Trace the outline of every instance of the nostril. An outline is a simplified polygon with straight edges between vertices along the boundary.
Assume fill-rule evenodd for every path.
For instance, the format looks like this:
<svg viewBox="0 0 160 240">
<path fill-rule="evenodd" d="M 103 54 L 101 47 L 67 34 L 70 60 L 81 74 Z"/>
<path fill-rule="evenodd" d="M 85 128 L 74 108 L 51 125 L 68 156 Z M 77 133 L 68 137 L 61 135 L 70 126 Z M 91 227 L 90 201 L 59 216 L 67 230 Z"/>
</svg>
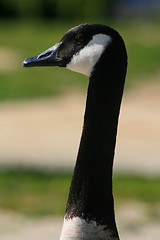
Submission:
<svg viewBox="0 0 160 240">
<path fill-rule="evenodd" d="M 52 53 L 52 51 L 48 52 L 43 54 L 41 54 L 36 58 L 39 59 L 45 58 L 51 55 Z"/>
</svg>

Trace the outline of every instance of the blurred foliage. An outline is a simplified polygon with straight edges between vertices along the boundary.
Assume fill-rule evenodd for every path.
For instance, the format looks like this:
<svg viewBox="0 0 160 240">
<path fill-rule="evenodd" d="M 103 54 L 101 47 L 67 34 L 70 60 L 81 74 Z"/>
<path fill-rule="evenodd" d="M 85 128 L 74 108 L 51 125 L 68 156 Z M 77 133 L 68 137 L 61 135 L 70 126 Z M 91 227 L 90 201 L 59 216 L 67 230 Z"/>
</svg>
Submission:
<svg viewBox="0 0 160 240">
<path fill-rule="evenodd" d="M 106 0 L 86 0 L 88 1 L 82 0 L 31 0 L 33 1 L 25 0 L 1 0 L 0 3 L 0 16 L 4 18 L 8 17 L 13 18 L 45 18 L 49 18 L 56 19 L 54 18 L 67 19 L 74 19 L 86 17 L 99 17 L 103 15 L 105 15 L 104 7 L 106 7 Z"/>
<path fill-rule="evenodd" d="M 42 97 L 50 97 L 64 92 L 68 88 L 75 88 L 86 89 L 88 81 L 86 77 L 80 74 L 64 69 L 60 69 L 56 67 L 23 69 L 20 64 L 24 59 L 38 54 L 58 42 L 66 31 L 70 28 L 81 23 L 77 20 L 71 22 L 69 21 L 56 21 L 48 21 L 46 22 L 38 20 L 22 21 L 17 20 L 11 21 L 1 20 L 0 57 L 0 100 L 23 99 Z M 160 35 L 159 28 L 160 22 L 135 21 L 121 22 L 123 21 L 107 22 L 104 18 L 93 22 L 100 22 L 103 24 L 110 25 L 119 31 L 123 37 L 125 41 L 128 53 L 128 69 L 126 83 L 127 87 L 133 84 L 132 83 L 146 79 L 152 80 L 154 75 L 159 74 L 160 44 Z"/>
<path fill-rule="evenodd" d="M 13 170 L 0 170 L 0 208 L 5 210 L 9 210 L 16 211 L 23 214 L 35 216 L 54 215 L 59 215 L 64 214 L 65 206 L 67 199 L 70 184 L 71 180 L 71 173 L 42 172 L 37 170 L 11 169 Z M 123 204 L 127 201 L 139 201 L 147 203 L 150 209 L 153 215 L 154 215 L 159 203 L 160 195 L 160 191 L 158 191 L 160 186 L 160 177 L 155 177 L 139 176 L 131 174 L 130 175 L 124 174 L 115 174 L 114 179 L 114 193 L 117 204 Z"/>
</svg>

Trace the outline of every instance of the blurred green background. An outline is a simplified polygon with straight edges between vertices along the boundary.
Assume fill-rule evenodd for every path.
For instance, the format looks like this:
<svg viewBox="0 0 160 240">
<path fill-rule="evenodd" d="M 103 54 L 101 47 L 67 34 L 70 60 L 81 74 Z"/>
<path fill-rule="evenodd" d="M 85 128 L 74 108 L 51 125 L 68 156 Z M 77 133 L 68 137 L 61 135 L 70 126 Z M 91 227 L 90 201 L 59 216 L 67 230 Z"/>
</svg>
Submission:
<svg viewBox="0 0 160 240">
<path fill-rule="evenodd" d="M 136 82 L 142 82 L 151 81 L 159 73 L 160 45 L 160 19 L 157 11 L 148 13 L 149 9 L 145 14 L 143 4 L 137 8 L 137 1 L 125 1 L 89 0 L 85 1 L 81 0 L 16 0 L 0 0 L 0 103 L 43 98 L 48 98 L 62 95 L 70 88 L 76 88 L 83 92 L 87 85 L 86 77 L 76 73 L 71 72 L 65 69 L 54 68 L 44 68 L 24 69 L 20 66 L 24 59 L 38 54 L 51 46 L 60 40 L 64 33 L 70 28 L 78 24 L 85 22 L 105 24 L 117 29 L 121 34 L 125 40 L 128 53 L 129 61 L 126 83 L 126 91 L 132 88 Z M 44 172 L 31 169 L 29 170 L 9 167 L 8 169 L 1 168 L 0 173 L 0 208 L 10 211 L 14 211 L 25 214 L 34 216 L 53 215 L 60 215 L 64 213 L 65 204 L 67 197 L 71 177 L 71 173 L 59 172 Z M 157 217 L 157 208 L 152 205 L 157 206 L 159 201 L 160 193 L 157 189 L 159 185 L 159 177 L 145 176 L 141 177 L 135 174 L 130 175 L 125 173 L 115 174 L 115 192 L 116 198 L 118 203 L 129 201 L 139 201 L 147 203 L 153 215 Z"/>
<path fill-rule="evenodd" d="M 35 0 L 31 1 L 25 0 L 22 1 L 18 0 L 0 0 L 0 23 L 1 27 L 0 48 L 0 100 L 27 99 L 41 97 L 53 96 L 64 92 L 67 86 L 86 88 L 87 82 L 84 77 L 79 74 L 73 73 L 64 69 L 60 70 L 57 68 L 46 68 L 25 70 L 21 68 L 21 63 L 25 58 L 36 55 L 48 48 L 60 40 L 64 33 L 70 28 L 83 22 L 100 23 L 112 26 L 118 30 L 124 38 L 126 44 L 129 57 L 129 61 L 126 87 L 135 81 L 150 79 L 150 76 L 159 72 L 160 45 L 159 18 L 155 16 L 151 18 L 147 16 L 142 18 L 135 16 L 127 19 L 122 16 L 116 17 L 113 10 L 113 7 L 109 1 L 104 0 L 84 1 L 80 0 L 74 1 L 55 0 L 53 1 Z M 112 1 L 116 3 L 121 1 Z"/>
</svg>

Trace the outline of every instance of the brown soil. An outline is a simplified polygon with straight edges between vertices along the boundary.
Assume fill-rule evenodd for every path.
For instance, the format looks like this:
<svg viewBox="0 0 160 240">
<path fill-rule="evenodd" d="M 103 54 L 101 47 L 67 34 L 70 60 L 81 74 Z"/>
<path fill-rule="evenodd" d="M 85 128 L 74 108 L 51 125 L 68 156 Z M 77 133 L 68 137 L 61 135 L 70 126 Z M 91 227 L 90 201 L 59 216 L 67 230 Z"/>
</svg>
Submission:
<svg viewBox="0 0 160 240">
<path fill-rule="evenodd" d="M 60 98 L 45 100 L 30 101 L 26 102 L 2 103 L 0 105 L 0 165 L 10 165 L 17 164 L 26 166 L 62 168 L 69 168 L 73 167 L 76 156 L 82 129 L 83 118 L 85 102 L 85 95 L 78 93 L 68 94 Z M 159 146 L 160 140 L 160 83 L 154 81 L 154 84 L 139 85 L 133 90 L 127 92 L 124 96 L 120 117 L 115 162 L 115 169 L 122 170 L 138 171 L 156 174 L 160 172 L 160 150 Z"/>
</svg>

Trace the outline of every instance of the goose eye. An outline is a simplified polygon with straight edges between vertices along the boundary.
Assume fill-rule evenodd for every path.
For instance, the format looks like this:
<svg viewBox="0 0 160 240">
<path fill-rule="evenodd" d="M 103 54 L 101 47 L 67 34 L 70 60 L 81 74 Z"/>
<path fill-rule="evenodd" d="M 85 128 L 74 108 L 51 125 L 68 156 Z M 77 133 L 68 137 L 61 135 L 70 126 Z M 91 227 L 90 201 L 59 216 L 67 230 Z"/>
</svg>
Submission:
<svg viewBox="0 0 160 240">
<path fill-rule="evenodd" d="M 84 42 L 83 35 L 82 34 L 78 34 L 75 39 L 77 44 L 79 45 L 83 43 Z"/>
</svg>

